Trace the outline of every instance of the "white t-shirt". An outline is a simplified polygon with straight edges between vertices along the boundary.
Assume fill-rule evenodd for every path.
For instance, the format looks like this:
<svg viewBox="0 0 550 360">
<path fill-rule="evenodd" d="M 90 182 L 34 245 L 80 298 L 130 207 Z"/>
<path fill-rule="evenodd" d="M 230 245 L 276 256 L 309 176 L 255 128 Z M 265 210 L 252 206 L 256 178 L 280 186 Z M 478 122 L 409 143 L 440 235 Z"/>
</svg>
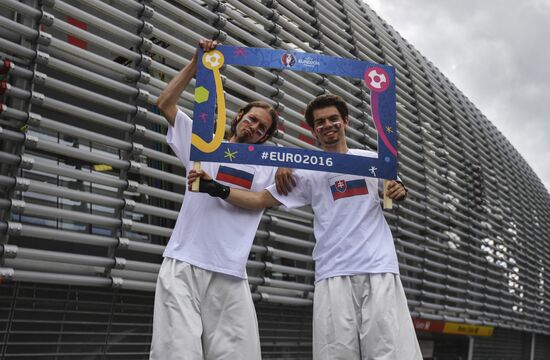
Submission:
<svg viewBox="0 0 550 360">
<path fill-rule="evenodd" d="M 246 264 L 251 246 L 263 212 L 262 210 L 254 211 L 242 209 L 232 205 L 219 198 L 214 198 L 206 194 L 196 193 L 187 191 L 174 229 L 164 252 L 164 256 L 187 262 L 203 269 L 235 276 L 246 279 Z M 218 163 L 201 162 L 201 167 L 211 176 L 219 182 L 232 187 L 259 191 L 274 183 L 276 168 L 270 167 L 226 163 L 222 164 Z M 169 128 L 167 135 L 167 142 L 187 169 L 191 169 L 190 148 L 192 129 L 192 121 L 183 111 L 178 111 L 175 121 L 175 126 Z"/>
<path fill-rule="evenodd" d="M 379 201 L 379 180 L 374 178 L 334 173 L 330 173 L 298 169 L 293 172 L 297 182 L 296 187 L 286 196 L 278 194 L 274 185 L 266 188 L 278 201 L 289 208 L 311 205 L 314 212 L 314 231 L 316 243 L 313 253 L 316 281 L 336 276 L 376 273 L 399 273 L 397 257 L 391 232 L 385 220 Z M 348 154 L 372 157 L 377 155 L 367 150 L 351 149 Z"/>
</svg>

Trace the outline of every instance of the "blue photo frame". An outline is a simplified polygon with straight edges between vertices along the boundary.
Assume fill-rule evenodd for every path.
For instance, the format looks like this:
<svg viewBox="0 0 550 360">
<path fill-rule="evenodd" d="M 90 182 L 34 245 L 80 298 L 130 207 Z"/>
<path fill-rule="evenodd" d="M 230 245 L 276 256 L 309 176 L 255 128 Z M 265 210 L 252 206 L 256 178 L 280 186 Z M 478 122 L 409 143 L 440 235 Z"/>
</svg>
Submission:
<svg viewBox="0 0 550 360">
<path fill-rule="evenodd" d="M 323 55 L 272 49 L 225 46 L 219 45 L 215 50 L 204 53 L 200 50 L 196 79 L 192 142 L 191 149 L 191 160 L 212 162 L 250 164 L 279 167 L 299 168 L 319 171 L 341 173 L 388 179 L 397 179 L 397 142 L 395 70 L 390 66 L 363 61 L 335 57 Z M 307 72 L 361 79 L 370 90 L 371 111 L 378 137 L 378 157 L 367 157 L 296 148 L 268 146 L 263 145 L 223 142 L 226 120 L 225 100 L 220 70 L 223 64 L 238 66 L 249 66 Z M 217 107 L 218 119 L 214 121 Z"/>
</svg>

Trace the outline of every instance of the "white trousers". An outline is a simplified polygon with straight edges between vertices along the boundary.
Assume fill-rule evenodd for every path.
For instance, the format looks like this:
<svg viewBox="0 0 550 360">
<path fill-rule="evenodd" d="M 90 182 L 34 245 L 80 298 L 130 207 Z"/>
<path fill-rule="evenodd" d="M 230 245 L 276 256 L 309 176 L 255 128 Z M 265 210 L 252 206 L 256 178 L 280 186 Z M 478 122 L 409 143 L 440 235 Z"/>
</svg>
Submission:
<svg viewBox="0 0 550 360">
<path fill-rule="evenodd" d="M 160 269 L 156 287 L 154 310 L 153 331 L 150 359 L 163 360 L 260 360 L 261 356 L 258 328 L 255 310 L 247 280 L 202 269 L 181 261 L 165 258 Z"/>
<path fill-rule="evenodd" d="M 313 360 L 423 360 L 408 307 L 404 291 L 398 275 L 386 273 L 334 277 L 322 280 L 315 285 L 313 321 Z"/>
</svg>

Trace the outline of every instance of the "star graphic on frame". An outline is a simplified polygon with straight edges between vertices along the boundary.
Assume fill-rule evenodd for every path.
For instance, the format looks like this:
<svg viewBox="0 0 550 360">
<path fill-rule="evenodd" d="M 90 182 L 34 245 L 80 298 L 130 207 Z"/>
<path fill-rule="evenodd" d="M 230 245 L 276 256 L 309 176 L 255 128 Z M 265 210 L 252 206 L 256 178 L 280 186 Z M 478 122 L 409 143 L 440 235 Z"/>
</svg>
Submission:
<svg viewBox="0 0 550 360">
<path fill-rule="evenodd" d="M 393 133 L 393 130 L 391 126 L 387 126 L 386 128 L 386 132 L 389 133 Z"/>
<path fill-rule="evenodd" d="M 376 172 L 377 168 L 375 166 L 371 166 L 371 168 L 369 170 L 373 176 L 376 176 Z"/>
<path fill-rule="evenodd" d="M 225 156 L 224 157 L 229 159 L 231 161 L 235 158 L 236 158 L 237 151 L 233 152 L 230 151 L 230 149 L 226 149 L 225 154 L 224 152 Z"/>
<path fill-rule="evenodd" d="M 244 48 L 238 48 L 234 50 L 234 55 L 237 56 L 245 56 L 246 54 L 246 49 Z"/>
</svg>

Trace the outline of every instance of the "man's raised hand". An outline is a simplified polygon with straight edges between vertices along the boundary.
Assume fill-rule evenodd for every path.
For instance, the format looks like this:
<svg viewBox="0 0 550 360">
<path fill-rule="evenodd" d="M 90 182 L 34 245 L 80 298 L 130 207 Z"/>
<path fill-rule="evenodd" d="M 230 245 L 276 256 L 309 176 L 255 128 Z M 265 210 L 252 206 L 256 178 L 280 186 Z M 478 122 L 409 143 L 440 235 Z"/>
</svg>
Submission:
<svg viewBox="0 0 550 360">
<path fill-rule="evenodd" d="M 393 200 L 399 201 L 405 199 L 406 195 L 407 195 L 407 191 L 403 183 L 393 180 L 389 183 L 387 190 L 387 196 Z"/>
<path fill-rule="evenodd" d="M 275 181 L 277 192 L 281 195 L 288 195 L 296 185 L 296 181 L 292 174 L 292 169 L 288 168 L 279 168 L 276 173 L 275 177 Z"/>
</svg>

